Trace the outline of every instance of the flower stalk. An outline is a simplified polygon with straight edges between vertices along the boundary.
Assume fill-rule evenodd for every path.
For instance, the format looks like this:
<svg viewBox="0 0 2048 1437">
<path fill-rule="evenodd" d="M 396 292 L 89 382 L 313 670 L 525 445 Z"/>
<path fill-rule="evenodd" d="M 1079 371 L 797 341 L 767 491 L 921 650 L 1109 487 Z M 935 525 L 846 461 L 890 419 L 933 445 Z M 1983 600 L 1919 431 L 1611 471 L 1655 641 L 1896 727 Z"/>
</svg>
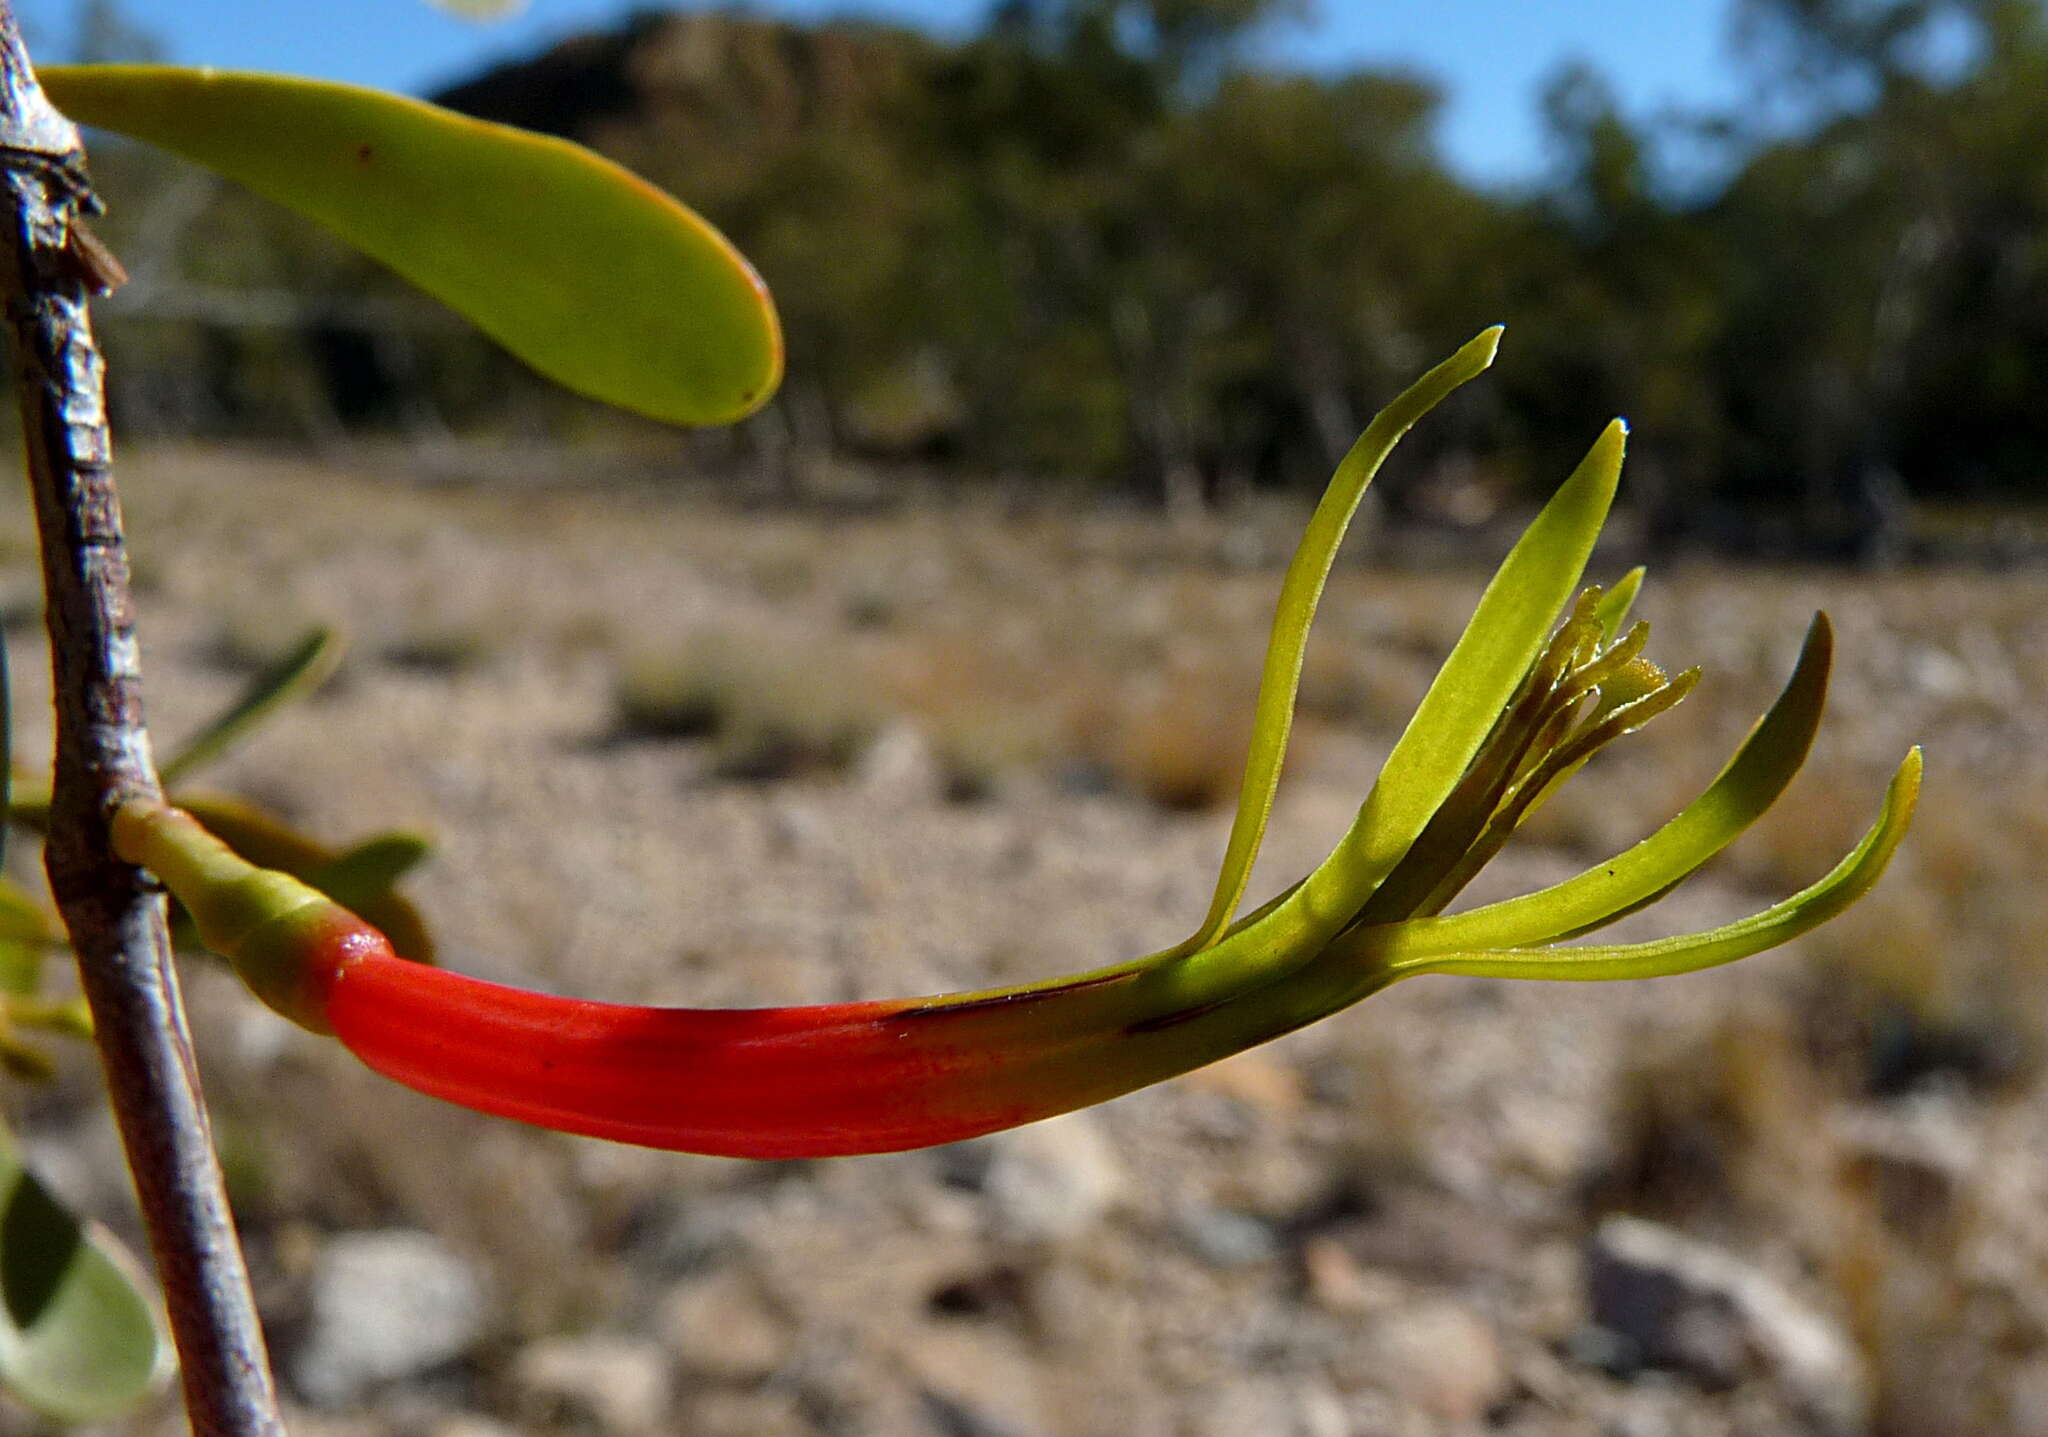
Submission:
<svg viewBox="0 0 2048 1437">
<path fill-rule="evenodd" d="M 1918 790 L 1919 751 L 1906 755 L 1869 833 L 1827 876 L 1758 915 L 1706 932 L 1644 943 L 1587 945 L 1572 942 L 1654 901 L 1721 851 L 1776 800 L 1803 762 L 1819 724 L 1833 644 L 1829 623 L 1818 615 L 1783 691 L 1709 788 L 1652 835 L 1613 859 L 1543 891 L 1449 915 L 1444 910 L 1535 810 L 1601 748 L 1670 710 L 1700 681 L 1697 669 L 1669 675 L 1644 655 L 1649 626 L 1624 627 L 1641 571 L 1608 589 L 1578 586 L 1618 482 L 1626 429 L 1612 424 L 1511 550 L 1343 839 L 1318 868 L 1251 913 L 1237 916 L 1278 786 L 1307 634 L 1338 547 L 1365 487 L 1401 432 L 1492 361 L 1500 331 L 1491 329 L 1428 374 L 1377 418 L 1335 476 L 1283 581 L 1238 810 L 1208 913 L 1188 940 L 1146 958 L 1038 984 L 916 999 L 757 1009 L 645 1008 L 530 993 L 399 959 L 378 929 L 295 878 L 251 864 L 189 815 L 150 798 L 126 805 L 113 824 L 116 851 L 157 874 L 260 998 L 305 1027 L 335 1036 L 375 1070 L 436 1097 L 547 1127 L 656 1147 L 752 1157 L 818 1156 L 903 1149 L 967 1138 L 1092 1104 L 1201 1066 L 1329 1015 L 1399 980 L 1432 972 L 1575 980 L 1655 976 L 1715 965 L 1782 943 L 1838 912 L 1874 884 L 1902 837 Z"/>
</svg>

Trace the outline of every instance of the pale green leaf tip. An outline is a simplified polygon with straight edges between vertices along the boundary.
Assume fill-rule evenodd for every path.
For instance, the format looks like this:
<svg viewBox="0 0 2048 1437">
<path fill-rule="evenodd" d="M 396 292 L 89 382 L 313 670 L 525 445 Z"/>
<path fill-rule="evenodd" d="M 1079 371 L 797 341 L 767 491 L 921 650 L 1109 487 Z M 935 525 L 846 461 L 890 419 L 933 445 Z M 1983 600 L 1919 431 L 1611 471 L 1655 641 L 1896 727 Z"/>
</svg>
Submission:
<svg viewBox="0 0 2048 1437">
<path fill-rule="evenodd" d="M 1617 417 L 1606 426 L 1589 450 L 1584 463 L 1586 469 L 1599 473 L 1610 493 L 1619 480 L 1619 474 L 1625 460 L 1628 428 L 1625 420 Z"/>
<path fill-rule="evenodd" d="M 1452 387 L 1468 382 L 1491 367 L 1497 356 L 1505 326 L 1495 325 L 1481 332 L 1463 345 L 1448 359 L 1431 371 L 1432 376 L 1452 377 Z M 1440 395 L 1430 403 L 1432 408 L 1444 396 Z"/>
</svg>

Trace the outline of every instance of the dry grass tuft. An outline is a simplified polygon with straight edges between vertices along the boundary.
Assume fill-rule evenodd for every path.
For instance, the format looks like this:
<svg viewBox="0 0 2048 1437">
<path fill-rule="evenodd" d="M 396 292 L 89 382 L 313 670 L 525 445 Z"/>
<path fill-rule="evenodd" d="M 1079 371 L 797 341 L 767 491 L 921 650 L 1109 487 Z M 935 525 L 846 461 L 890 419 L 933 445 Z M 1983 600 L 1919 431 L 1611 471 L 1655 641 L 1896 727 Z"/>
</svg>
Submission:
<svg viewBox="0 0 2048 1437">
<path fill-rule="evenodd" d="M 677 651 L 642 652 L 625 660 L 613 684 L 615 736 L 630 740 L 709 739 L 723 730 L 733 721 L 739 687 L 732 677 L 730 644 L 709 635 L 685 642 Z"/>
<path fill-rule="evenodd" d="M 1217 808 L 1233 798 L 1241 784 L 1250 732 L 1251 691 L 1238 683 L 1199 671 L 1149 675 L 1085 702 L 1080 711 L 1077 752 L 1101 765 L 1115 787 L 1169 812 L 1199 812 Z"/>
<path fill-rule="evenodd" d="M 483 668 L 501 653 L 501 638 L 482 622 L 444 622 L 422 621 L 410 626 L 381 645 L 380 657 L 391 666 L 423 675 L 450 677 Z"/>
<path fill-rule="evenodd" d="M 1429 657 L 1400 650 L 1312 644 L 1305 658 L 1298 703 L 1300 716 L 1375 731 L 1398 731 L 1421 700 L 1435 671 Z"/>
<path fill-rule="evenodd" d="M 1588 1182 L 1585 1197 L 1591 1213 L 1634 1212 L 1690 1228 L 1714 1229 L 1756 1222 L 1773 1225 L 1787 1219 L 1787 1201 L 1826 1172 L 1825 1150 L 1815 1148 L 1813 1123 L 1830 1096 L 1826 1077 L 1815 1069 L 1790 1018 L 1775 1006 L 1758 1004 L 1729 1013 L 1712 1031 L 1665 1045 L 1624 1069 L 1614 1095 L 1616 1105 L 1609 1160 Z"/>
<path fill-rule="evenodd" d="M 713 743 L 715 771 L 725 777 L 766 782 L 812 773 L 843 773 L 885 722 L 886 712 L 867 676 L 832 648 L 789 644 L 708 631 L 691 636 L 676 650 L 645 652 L 624 662 L 613 687 L 614 736 L 621 739 L 704 739 Z"/>
<path fill-rule="evenodd" d="M 1027 656 L 1010 654 L 987 636 L 950 632 L 895 635 L 877 663 L 891 705 L 926 734 L 938 769 L 942 794 L 954 802 L 976 802 L 995 796 L 1013 777 L 1052 762 L 1060 748 L 1060 697 L 1074 680 Z"/>
</svg>

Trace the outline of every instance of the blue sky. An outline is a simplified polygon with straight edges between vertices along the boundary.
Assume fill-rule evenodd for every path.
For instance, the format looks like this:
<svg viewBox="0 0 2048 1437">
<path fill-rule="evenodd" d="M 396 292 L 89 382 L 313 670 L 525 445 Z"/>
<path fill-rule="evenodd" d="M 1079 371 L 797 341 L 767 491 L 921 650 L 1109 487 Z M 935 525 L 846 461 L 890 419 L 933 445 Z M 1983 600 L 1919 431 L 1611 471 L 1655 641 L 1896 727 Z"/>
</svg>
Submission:
<svg viewBox="0 0 2048 1437">
<path fill-rule="evenodd" d="M 1273 35 L 1268 48 L 1285 62 L 1328 68 L 1397 64 L 1425 71 L 1446 86 L 1449 99 L 1440 136 L 1445 156 L 1463 173 L 1482 182 L 1511 183 L 1537 177 L 1546 158 L 1536 100 L 1544 78 L 1569 59 L 1589 60 L 1610 79 L 1632 116 L 1649 116 L 1669 108 L 1739 104 L 1745 84 L 1728 51 L 1728 0 L 1318 0 L 1316 20 Z M 496 59 L 523 54 L 560 35 L 608 23 L 632 8 L 630 0 L 533 0 L 519 16 L 487 24 L 465 21 L 418 0 L 362 0 L 318 6 L 295 0 L 124 0 L 124 13 L 165 42 L 174 61 L 228 67 L 277 69 L 415 92 L 467 74 Z M 753 8 L 806 18 L 849 11 L 900 19 L 943 31 L 972 27 L 986 6 L 957 0 L 772 0 Z M 76 0 L 17 0 L 38 53 L 61 59 L 75 29 Z"/>
</svg>

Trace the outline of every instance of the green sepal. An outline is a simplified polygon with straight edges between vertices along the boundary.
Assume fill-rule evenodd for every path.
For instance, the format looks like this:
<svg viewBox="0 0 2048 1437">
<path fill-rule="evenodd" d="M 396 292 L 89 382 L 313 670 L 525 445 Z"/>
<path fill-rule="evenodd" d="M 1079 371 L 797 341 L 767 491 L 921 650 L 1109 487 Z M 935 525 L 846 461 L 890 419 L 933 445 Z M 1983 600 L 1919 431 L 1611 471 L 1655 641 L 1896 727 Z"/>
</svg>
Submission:
<svg viewBox="0 0 2048 1437">
<path fill-rule="evenodd" d="M 175 152 L 315 221 L 464 315 L 532 367 L 575 391 L 670 423 L 713 424 L 736 421 L 766 401 L 781 377 L 782 345 L 774 310 L 758 277 L 724 237 L 694 213 L 626 170 L 571 142 L 470 118 L 425 103 L 368 89 L 283 76 L 158 66 L 54 66 L 37 72 L 52 100 L 75 120 L 119 132 Z"/>
<path fill-rule="evenodd" d="M 408 831 L 393 831 L 364 840 L 331 861 L 303 875 L 306 881 L 349 909 L 382 894 L 433 853 L 433 845 L 424 835 Z"/>
</svg>

